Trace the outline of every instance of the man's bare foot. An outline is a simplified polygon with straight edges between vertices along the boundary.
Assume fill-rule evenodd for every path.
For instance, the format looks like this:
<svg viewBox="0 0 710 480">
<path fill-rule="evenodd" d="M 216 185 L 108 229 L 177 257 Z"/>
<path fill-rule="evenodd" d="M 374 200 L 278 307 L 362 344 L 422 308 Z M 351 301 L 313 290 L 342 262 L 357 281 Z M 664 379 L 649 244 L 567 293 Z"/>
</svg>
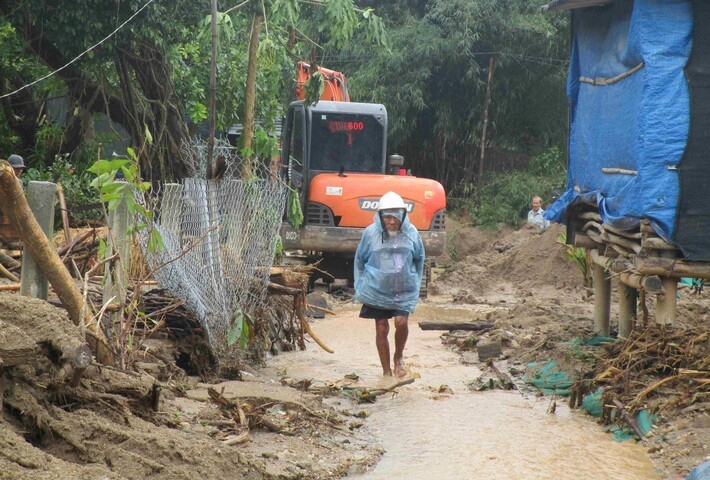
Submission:
<svg viewBox="0 0 710 480">
<path fill-rule="evenodd" d="M 406 368 L 403 361 L 399 360 L 400 361 L 395 361 L 394 368 L 394 375 L 399 378 L 406 376 L 407 372 L 406 373 Z"/>
</svg>

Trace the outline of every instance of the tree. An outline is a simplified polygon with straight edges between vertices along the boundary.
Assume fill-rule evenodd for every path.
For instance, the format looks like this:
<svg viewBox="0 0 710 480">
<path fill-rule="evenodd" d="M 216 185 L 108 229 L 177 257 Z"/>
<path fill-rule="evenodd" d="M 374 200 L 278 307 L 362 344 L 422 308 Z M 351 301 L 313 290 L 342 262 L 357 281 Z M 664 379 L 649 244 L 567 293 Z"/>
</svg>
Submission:
<svg viewBox="0 0 710 480">
<path fill-rule="evenodd" d="M 69 100 L 67 128 L 59 128 L 61 149 L 76 152 L 93 114 L 102 113 L 127 129 L 138 154 L 143 176 L 152 179 L 178 179 L 190 174 L 197 168 L 182 146 L 191 134 L 189 127 L 207 118 L 206 97 L 209 70 L 210 6 L 209 1 L 177 0 L 165 3 L 152 0 L 126 0 L 118 3 L 100 0 L 38 2 L 27 0 L 7 0 L 0 3 L 4 29 L 0 33 L 4 45 L 14 44 L 15 49 L 1 52 L 0 93 L 8 93 L 39 78 L 36 69 L 17 69 L 11 79 L 4 73 L 19 51 L 46 72 L 56 70 L 51 89 L 40 83 L 12 95 L 3 105 L 4 127 L 14 133 L 14 144 L 23 143 L 27 149 L 34 144 L 40 128 L 35 119 L 43 95 L 65 95 Z M 256 67 L 249 77 L 255 97 L 252 118 L 258 118 L 263 129 L 270 130 L 277 119 L 283 91 L 292 89 L 291 81 L 283 73 L 300 55 L 303 40 L 309 39 L 308 50 L 314 39 L 325 45 L 342 45 L 358 31 L 366 41 L 383 42 L 384 32 L 380 19 L 367 9 L 357 9 L 352 0 L 253 0 L 246 4 L 235 0 L 221 3 L 218 21 L 220 45 L 217 68 L 217 128 L 223 129 L 245 120 L 245 88 L 250 27 L 255 10 L 264 14 L 264 31 L 257 30 Z M 66 142 L 71 125 L 77 134 L 74 142 Z"/>
<path fill-rule="evenodd" d="M 538 7 L 546 2 L 542 0 L 438 0 L 427 2 L 369 1 L 383 17 L 391 42 L 390 50 L 372 52 L 354 42 L 332 56 L 347 66 L 352 98 L 357 101 L 372 101 L 386 104 L 390 117 L 389 150 L 403 153 L 417 175 L 438 178 L 450 191 L 474 183 L 480 154 L 484 103 L 489 60 L 494 56 L 496 65 L 489 111 L 488 145 L 509 150 L 520 150 L 563 143 L 566 132 L 566 101 L 564 94 L 568 32 L 566 15 L 541 14 Z"/>
</svg>

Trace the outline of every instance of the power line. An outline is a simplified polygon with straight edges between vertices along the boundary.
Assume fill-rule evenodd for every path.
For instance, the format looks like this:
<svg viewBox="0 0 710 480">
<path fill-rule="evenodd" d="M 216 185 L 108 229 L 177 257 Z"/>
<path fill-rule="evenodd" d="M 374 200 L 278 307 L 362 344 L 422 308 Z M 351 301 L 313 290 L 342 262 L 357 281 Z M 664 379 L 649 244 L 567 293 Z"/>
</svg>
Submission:
<svg viewBox="0 0 710 480">
<path fill-rule="evenodd" d="M 51 77 L 63 70 L 74 63 L 82 57 L 105 42 L 114 35 L 140 13 L 148 6 L 156 0 L 148 0 L 148 2 L 144 5 L 130 17 L 120 25 L 112 32 L 100 41 L 83 52 L 78 55 L 73 59 L 61 67 L 38 79 L 17 89 L 14 91 L 0 96 L 0 99 L 6 98 L 14 95 Z"/>
<path fill-rule="evenodd" d="M 481 52 L 472 52 L 467 55 L 471 57 L 484 56 L 500 56 L 542 65 L 553 66 L 563 66 L 567 64 L 567 59 L 562 59 L 550 57 L 543 57 L 520 54 L 498 51 L 485 51 Z M 352 54 L 346 55 L 331 54 L 323 56 L 321 61 L 337 60 L 346 63 L 362 63 L 374 59 L 375 55 L 366 55 Z"/>
</svg>

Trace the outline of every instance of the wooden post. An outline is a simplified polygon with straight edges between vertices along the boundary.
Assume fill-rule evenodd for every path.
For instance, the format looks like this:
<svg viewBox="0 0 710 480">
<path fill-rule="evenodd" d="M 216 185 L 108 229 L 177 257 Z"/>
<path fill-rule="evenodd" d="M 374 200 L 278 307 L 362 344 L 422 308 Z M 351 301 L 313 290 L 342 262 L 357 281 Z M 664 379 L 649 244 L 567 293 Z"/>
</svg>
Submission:
<svg viewBox="0 0 710 480">
<path fill-rule="evenodd" d="M 52 238 L 57 187 L 55 183 L 48 182 L 30 181 L 27 190 L 27 202 L 37 222 L 47 238 Z M 31 250 L 27 249 L 23 254 L 21 276 L 21 284 L 20 295 L 47 300 L 49 283 L 42 271 Z"/>
<path fill-rule="evenodd" d="M 626 285 L 620 282 L 619 289 L 619 324 L 618 337 L 624 338 L 628 338 L 632 329 L 632 319 L 636 316 L 637 306 L 637 289 Z"/>
<path fill-rule="evenodd" d="M 594 305 L 594 336 L 608 337 L 610 334 L 610 312 L 611 282 L 602 266 L 592 263 L 592 274 L 594 285 L 594 292 L 595 296 Z"/>
</svg>

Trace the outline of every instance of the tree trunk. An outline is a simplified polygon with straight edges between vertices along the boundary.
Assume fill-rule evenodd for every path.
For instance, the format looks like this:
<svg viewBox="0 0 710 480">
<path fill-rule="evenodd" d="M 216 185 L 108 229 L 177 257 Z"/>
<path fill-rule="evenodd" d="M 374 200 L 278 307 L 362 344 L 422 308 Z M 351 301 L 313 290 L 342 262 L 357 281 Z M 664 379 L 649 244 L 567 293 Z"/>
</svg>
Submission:
<svg viewBox="0 0 710 480">
<path fill-rule="evenodd" d="M 477 184 L 482 186 L 484 169 L 485 149 L 487 139 L 486 137 L 489 118 L 488 112 L 492 91 L 492 79 L 495 66 L 495 57 L 490 57 L 489 64 L 487 86 L 484 104 L 483 121 L 481 144 L 481 153 L 478 171 Z"/>
<path fill-rule="evenodd" d="M 215 136 L 216 112 L 216 81 L 217 69 L 216 65 L 217 47 L 217 0 L 211 0 L 211 54 L 210 75 L 209 122 L 209 130 L 208 149 L 206 169 L 206 178 L 212 178 L 213 174 L 212 159 L 214 150 Z"/>
<path fill-rule="evenodd" d="M 259 36 L 263 17 L 258 13 L 254 14 L 251 32 L 248 54 L 247 75 L 245 95 L 245 108 L 242 137 L 242 149 L 248 152 L 252 152 L 253 144 L 256 88 L 257 54 L 259 43 Z M 252 175 L 251 166 L 251 160 L 254 155 L 250 155 L 244 161 L 242 168 L 242 176 L 247 179 Z"/>
<path fill-rule="evenodd" d="M 189 139 L 189 133 L 181 112 L 165 61 L 161 53 L 151 45 L 143 43 L 136 47 L 138 51 L 134 53 L 124 49 L 119 52 L 122 61 L 121 82 L 123 91 L 129 94 L 125 105 L 130 113 L 129 131 L 140 147 L 138 152 L 142 175 L 147 179 L 154 180 L 172 181 L 194 175 L 195 169 L 194 162 L 182 151 L 183 141 Z M 138 95 L 131 87 L 137 79 L 142 95 Z M 152 143 L 147 143 L 146 127 L 152 136 Z M 132 72 L 127 69 L 130 65 Z"/>
<path fill-rule="evenodd" d="M 90 330 L 94 340 L 93 345 L 97 358 L 104 363 L 112 363 L 113 359 L 104 335 L 88 311 L 82 315 L 84 303 L 81 293 L 74 285 L 74 281 L 55 250 L 37 222 L 24 195 L 21 184 L 14 174 L 13 170 L 7 162 L 3 161 L 0 164 L 0 205 L 4 213 L 8 217 L 24 243 L 25 247 L 33 256 L 64 306 L 75 325 L 85 324 Z"/>
</svg>

